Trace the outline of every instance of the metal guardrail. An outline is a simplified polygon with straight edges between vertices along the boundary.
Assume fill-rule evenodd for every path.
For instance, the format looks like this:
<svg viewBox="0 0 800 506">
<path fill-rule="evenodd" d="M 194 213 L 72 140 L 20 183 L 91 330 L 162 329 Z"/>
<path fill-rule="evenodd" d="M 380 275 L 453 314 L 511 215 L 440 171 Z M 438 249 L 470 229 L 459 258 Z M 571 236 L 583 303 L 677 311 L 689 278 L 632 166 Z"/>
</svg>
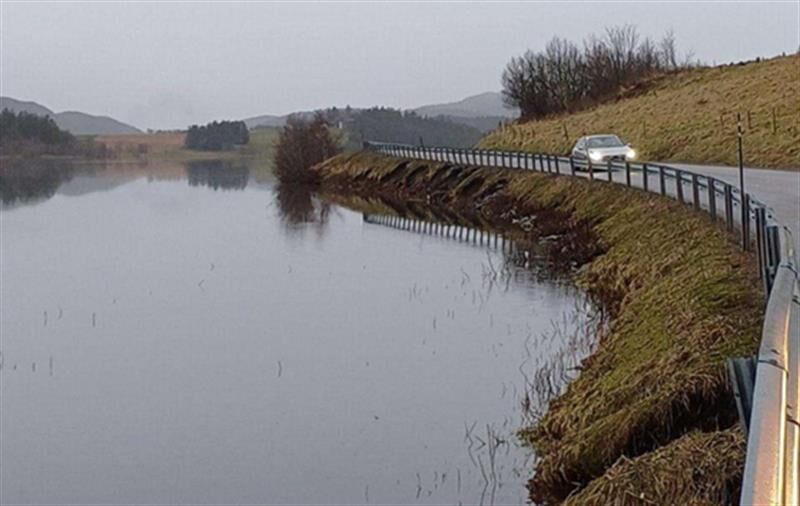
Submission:
<svg viewBox="0 0 800 506">
<path fill-rule="evenodd" d="M 730 231 L 738 230 L 741 235 L 741 247 L 746 250 L 756 249 L 759 273 L 767 298 L 761 342 L 758 354 L 741 499 L 742 505 L 800 505 L 800 298 L 797 265 L 791 231 L 777 223 L 770 207 L 730 184 L 708 176 L 657 163 L 612 161 L 596 164 L 589 160 L 538 153 L 441 147 L 429 147 L 390 143 L 365 142 L 365 149 L 393 156 L 443 162 L 537 171 L 551 174 L 577 176 L 581 173 L 590 179 L 599 179 L 669 196 L 721 220 Z M 595 173 L 596 169 L 603 170 L 606 176 Z"/>
</svg>

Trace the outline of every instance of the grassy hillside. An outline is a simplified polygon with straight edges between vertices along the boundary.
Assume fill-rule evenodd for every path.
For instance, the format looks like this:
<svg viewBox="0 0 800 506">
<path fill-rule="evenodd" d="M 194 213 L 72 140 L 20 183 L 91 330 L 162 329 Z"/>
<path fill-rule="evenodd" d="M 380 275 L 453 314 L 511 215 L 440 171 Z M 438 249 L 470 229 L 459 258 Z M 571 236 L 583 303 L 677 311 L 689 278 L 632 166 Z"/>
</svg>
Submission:
<svg viewBox="0 0 800 506">
<path fill-rule="evenodd" d="M 791 169 L 800 170 L 800 56 L 792 55 L 759 62 L 684 71 L 653 80 L 623 94 L 623 98 L 600 105 L 590 110 L 507 127 L 487 135 L 478 145 L 485 148 L 500 148 L 566 154 L 580 135 L 596 133 L 616 133 L 636 148 L 642 159 L 651 160 L 736 165 L 736 112 L 743 112 L 745 131 L 745 159 L 748 166 Z"/>
</svg>

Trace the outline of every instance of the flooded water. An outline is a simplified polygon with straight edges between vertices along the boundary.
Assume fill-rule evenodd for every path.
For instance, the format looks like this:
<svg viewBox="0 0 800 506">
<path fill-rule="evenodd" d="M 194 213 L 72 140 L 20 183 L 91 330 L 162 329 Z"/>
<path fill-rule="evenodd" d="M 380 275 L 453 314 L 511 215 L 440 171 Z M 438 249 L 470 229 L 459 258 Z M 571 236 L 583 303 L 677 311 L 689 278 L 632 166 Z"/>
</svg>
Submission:
<svg viewBox="0 0 800 506">
<path fill-rule="evenodd" d="M 525 485 L 532 469 L 531 451 L 519 446 L 514 434 L 528 417 L 528 382 L 541 368 L 575 344 L 565 337 L 580 332 L 587 304 L 571 284 L 553 279 L 540 269 L 509 261 L 508 250 L 410 230 L 401 230 L 302 192 L 276 188 L 267 175 L 245 163 L 205 163 L 81 168 L 57 163 L 5 168 L 0 174 L 2 244 L 0 348 L 0 503 L 20 504 L 523 504 L 528 500 Z"/>
</svg>

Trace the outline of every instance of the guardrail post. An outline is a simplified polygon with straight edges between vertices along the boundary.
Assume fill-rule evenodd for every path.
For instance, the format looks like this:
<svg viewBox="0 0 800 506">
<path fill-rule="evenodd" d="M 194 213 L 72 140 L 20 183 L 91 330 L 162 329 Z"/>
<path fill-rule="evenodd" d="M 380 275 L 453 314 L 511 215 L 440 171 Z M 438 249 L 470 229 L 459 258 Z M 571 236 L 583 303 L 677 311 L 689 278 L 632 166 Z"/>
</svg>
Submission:
<svg viewBox="0 0 800 506">
<path fill-rule="evenodd" d="M 692 181 L 693 203 L 695 210 L 700 210 L 701 206 L 700 205 L 699 193 L 698 176 L 693 172 L 691 177 Z"/>
<path fill-rule="evenodd" d="M 547 172 L 550 173 L 552 172 L 551 162 L 551 158 L 550 154 L 546 154 L 547 164 Z"/>
<path fill-rule="evenodd" d="M 589 177 L 590 180 L 594 180 L 593 165 L 591 159 L 592 158 L 587 158 L 588 169 Z"/>
<path fill-rule="evenodd" d="M 750 215 L 749 211 L 750 205 L 750 197 L 748 193 L 744 193 L 741 197 L 741 216 L 742 248 L 744 251 L 748 251 L 750 247 Z"/>
<path fill-rule="evenodd" d="M 648 192 L 649 190 L 648 171 L 648 167 L 646 163 L 642 163 L 643 181 L 643 188 L 645 192 Z"/>
<path fill-rule="evenodd" d="M 731 186 L 725 182 L 724 187 L 725 213 L 725 217 L 727 226 L 730 232 L 734 229 L 733 204 Z"/>
<path fill-rule="evenodd" d="M 766 213 L 764 208 L 759 206 L 755 210 L 756 248 L 759 270 L 759 276 L 764 283 L 765 294 L 768 294 L 768 288 L 766 284 L 766 248 L 765 239 Z"/>
<path fill-rule="evenodd" d="M 661 195 L 666 195 L 665 171 L 663 166 L 658 166 L 659 179 L 660 183 L 660 191 Z"/>
<path fill-rule="evenodd" d="M 676 182 L 676 194 L 678 199 L 681 204 L 685 203 L 684 195 L 683 190 L 683 181 L 682 172 L 678 169 L 674 169 L 674 178 Z"/>
<path fill-rule="evenodd" d="M 609 158 L 609 160 L 607 160 L 607 179 L 609 182 L 613 182 L 612 166 L 612 162 Z"/>
<path fill-rule="evenodd" d="M 627 187 L 631 187 L 631 173 L 630 164 L 626 159 L 625 164 L 625 177 L 626 185 Z"/>
<path fill-rule="evenodd" d="M 573 156 L 569 156 L 570 174 L 571 176 L 575 176 L 576 175 L 576 171 L 575 162 Z"/>
<path fill-rule="evenodd" d="M 780 246 L 779 227 L 776 225 L 768 225 L 766 229 L 767 277 L 768 294 L 771 291 L 780 261 Z"/>
<path fill-rule="evenodd" d="M 708 193 L 708 212 L 715 221 L 717 217 L 716 214 L 716 180 L 713 178 L 707 177 Z"/>
</svg>

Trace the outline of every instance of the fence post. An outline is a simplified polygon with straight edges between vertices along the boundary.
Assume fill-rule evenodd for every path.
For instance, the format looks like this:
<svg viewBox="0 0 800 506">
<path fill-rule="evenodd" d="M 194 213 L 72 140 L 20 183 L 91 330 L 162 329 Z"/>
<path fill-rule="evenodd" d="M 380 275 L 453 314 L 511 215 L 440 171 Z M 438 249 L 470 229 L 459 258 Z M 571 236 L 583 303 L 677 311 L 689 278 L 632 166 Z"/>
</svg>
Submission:
<svg viewBox="0 0 800 506">
<path fill-rule="evenodd" d="M 666 189 L 665 174 L 664 167 L 662 166 L 658 166 L 659 177 L 660 185 L 660 191 L 661 195 L 666 195 Z"/>
<path fill-rule="evenodd" d="M 727 226 L 730 231 L 734 230 L 733 215 L 733 207 L 731 186 L 725 182 L 724 190 L 725 210 L 725 217 Z"/>
<path fill-rule="evenodd" d="M 700 210 L 701 206 L 700 207 L 699 195 L 698 176 L 693 172 L 691 176 L 692 181 L 693 203 L 695 210 Z"/>
<path fill-rule="evenodd" d="M 625 176 L 626 186 L 631 187 L 631 175 L 630 164 L 626 159 L 625 164 Z"/>
<path fill-rule="evenodd" d="M 678 169 L 674 169 L 674 178 L 676 182 L 676 194 L 678 199 L 680 203 L 685 203 L 684 195 L 683 190 L 683 182 L 682 171 Z"/>
<path fill-rule="evenodd" d="M 571 176 L 575 176 L 576 174 L 576 169 L 574 159 L 572 155 L 569 156 L 570 172 Z"/>
</svg>

